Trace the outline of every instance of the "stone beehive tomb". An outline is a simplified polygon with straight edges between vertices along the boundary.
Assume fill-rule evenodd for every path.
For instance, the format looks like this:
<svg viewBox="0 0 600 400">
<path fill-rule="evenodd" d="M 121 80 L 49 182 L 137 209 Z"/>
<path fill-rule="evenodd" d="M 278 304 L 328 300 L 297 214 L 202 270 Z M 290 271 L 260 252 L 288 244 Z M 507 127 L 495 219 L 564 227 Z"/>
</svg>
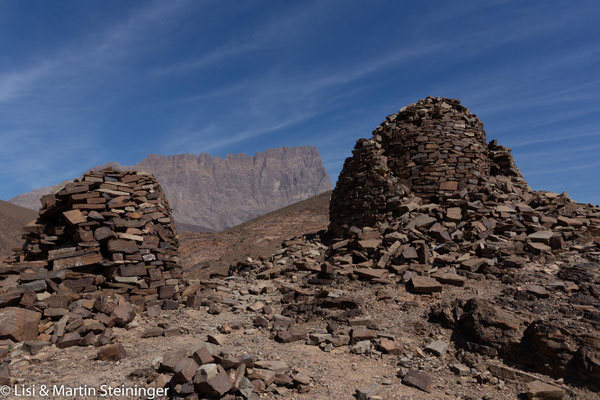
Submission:
<svg viewBox="0 0 600 400">
<path fill-rule="evenodd" d="M 9 264 L 0 268 L 0 308 L 1 317 L 10 322 L 0 334 L 15 340 L 30 340 L 39 332 L 32 333 L 28 326 L 41 318 L 39 334 L 47 340 L 52 335 L 57 342 L 71 328 L 73 342 L 91 332 L 99 333 L 103 328 L 128 322 L 133 307 L 123 305 L 130 303 L 149 306 L 163 306 L 179 297 L 181 272 L 178 256 L 178 241 L 169 205 L 161 188 L 154 177 L 146 173 L 132 171 L 122 172 L 110 169 L 88 172 L 82 178 L 66 184 L 59 190 L 41 199 L 42 205 L 37 222 L 25 226 L 25 244 Z M 89 318 L 94 322 L 79 324 Z M 60 322 L 60 332 L 54 324 Z"/>
<path fill-rule="evenodd" d="M 600 207 L 573 202 L 568 195 L 530 189 L 517 168 L 508 149 L 486 139 L 481 122 L 455 99 L 427 98 L 400 110 L 374 131 L 371 139 L 360 139 L 342 171 L 332 197 L 330 209 L 330 230 L 333 235 L 326 263 L 311 271 L 318 271 L 312 282 L 320 284 L 334 282 L 343 287 L 348 277 L 390 286 L 392 294 L 399 284 L 414 295 L 427 295 L 433 304 L 430 317 L 453 328 L 452 339 L 458 347 L 481 356 L 501 358 L 517 365 L 556 377 L 598 386 L 600 379 L 600 295 L 599 284 Z M 470 297 L 476 281 L 506 285 L 494 299 L 484 297 L 450 302 L 459 287 L 467 287 Z M 436 305 L 436 298 L 444 298 L 444 303 Z M 300 262 L 295 265 L 311 270 Z"/>
<path fill-rule="evenodd" d="M 346 160 L 331 201 L 331 229 L 336 233 L 353 226 L 371 226 L 397 214 L 402 198 L 411 193 L 428 202 L 440 202 L 463 190 L 472 191 L 488 182 L 493 177 L 504 176 L 507 183 L 512 182 L 510 189 L 520 187 L 526 191 L 527 186 L 513 161 L 509 150 L 492 142 L 488 145 L 482 122 L 457 100 L 429 97 L 401 109 L 398 113 L 390 115 L 373 133 L 372 139 L 358 139 L 352 156 Z"/>
</svg>

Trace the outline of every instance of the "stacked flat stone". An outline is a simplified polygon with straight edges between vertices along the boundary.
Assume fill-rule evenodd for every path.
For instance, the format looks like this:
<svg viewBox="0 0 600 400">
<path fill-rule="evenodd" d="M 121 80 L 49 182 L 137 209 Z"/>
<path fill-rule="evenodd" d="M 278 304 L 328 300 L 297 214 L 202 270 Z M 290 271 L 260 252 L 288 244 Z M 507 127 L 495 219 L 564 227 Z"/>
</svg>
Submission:
<svg viewBox="0 0 600 400">
<path fill-rule="evenodd" d="M 399 181 L 389 168 L 387 156 L 383 155 L 384 150 L 378 141 L 372 140 L 360 139 L 353 151 L 353 157 L 347 159 L 338 181 L 336 189 L 333 193 L 331 203 L 331 215 L 336 217 L 331 218 L 333 231 L 338 227 L 336 223 L 362 226 L 384 221 L 388 216 L 393 215 L 394 210 L 409 192 L 408 188 Z"/>
<path fill-rule="evenodd" d="M 523 193 L 528 187 L 512 158 L 509 149 L 497 145 L 495 140 L 488 145 L 482 122 L 457 100 L 429 97 L 401 109 L 398 113 L 390 115 L 373 133 L 372 139 L 359 139 L 351 157 L 346 160 L 331 200 L 331 231 L 339 233 L 352 226 L 372 226 L 376 223 L 397 217 L 402 198 L 410 192 L 427 202 L 442 202 L 462 191 L 471 192 L 491 182 L 498 184 L 498 178 L 503 178 L 505 191 Z"/>
<path fill-rule="evenodd" d="M 307 283 L 343 285 L 345 277 L 387 285 L 404 285 L 415 295 L 441 296 L 449 286 L 467 287 L 471 279 L 500 279 L 508 285 L 502 296 L 494 300 L 474 299 L 466 303 L 442 307 L 435 311 L 438 318 L 454 328 L 458 344 L 469 351 L 510 360 L 542 372 L 595 385 L 600 381 L 600 292 L 598 288 L 598 262 L 600 255 L 600 207 L 574 202 L 565 194 L 531 190 L 518 169 L 508 148 L 498 145 L 495 140 L 487 144 L 482 123 L 455 99 L 427 98 L 407 107 L 386 119 L 369 140 L 359 139 L 351 157 L 347 159 L 333 194 L 330 207 L 330 231 L 333 240 L 324 263 Z M 554 273 L 530 275 L 535 265 L 559 269 Z M 530 276 L 528 284 L 510 286 L 525 276 Z"/>
<path fill-rule="evenodd" d="M 67 323 L 74 323 L 72 332 L 85 335 L 92 331 L 98 334 L 108 328 L 129 322 L 135 314 L 128 303 L 153 307 L 174 308 L 179 295 L 181 272 L 178 255 L 178 241 L 170 207 L 160 186 L 153 176 L 142 172 L 105 169 L 87 173 L 81 178 L 65 184 L 54 193 L 43 197 L 38 220 L 26 226 L 23 249 L 13 257 L 12 262 L 0 268 L 0 307 L 9 307 L 11 314 L 7 314 L 7 309 L 0 310 L 0 314 L 14 322 L 14 331 L 22 330 L 23 320 L 33 321 L 35 315 L 25 312 L 41 314 L 39 333 L 28 328 L 25 335 L 4 334 L 13 340 L 30 340 L 40 334 L 40 338 L 60 343 L 62 335 L 69 331 Z M 97 324 L 90 330 L 78 330 L 86 319 L 94 320 L 87 325 Z M 114 315 L 114 310 L 121 306 L 126 308 L 121 316 Z M 63 320 L 60 331 L 54 324 Z"/>
<path fill-rule="evenodd" d="M 389 117 L 375 132 L 375 136 L 380 136 L 384 153 L 389 159 L 390 168 L 397 177 L 409 181 L 412 192 L 423 198 L 435 198 L 441 194 L 459 189 L 476 187 L 483 176 L 489 175 L 490 163 L 487 154 L 486 136 L 481 121 L 457 100 L 449 99 L 435 99 L 431 97 L 401 109 L 395 116 Z"/>
</svg>

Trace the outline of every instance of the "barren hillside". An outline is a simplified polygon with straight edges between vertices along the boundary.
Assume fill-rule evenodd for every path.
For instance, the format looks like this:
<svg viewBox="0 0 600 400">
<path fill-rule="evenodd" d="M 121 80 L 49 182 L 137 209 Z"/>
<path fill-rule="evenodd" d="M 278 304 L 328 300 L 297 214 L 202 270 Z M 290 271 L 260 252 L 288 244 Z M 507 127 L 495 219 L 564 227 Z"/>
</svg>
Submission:
<svg viewBox="0 0 600 400">
<path fill-rule="evenodd" d="M 0 200 L 0 256 L 5 256 L 10 255 L 12 249 L 20 246 L 22 242 L 21 238 L 23 226 L 37 217 L 37 213 L 29 209 L 25 208 Z"/>
</svg>

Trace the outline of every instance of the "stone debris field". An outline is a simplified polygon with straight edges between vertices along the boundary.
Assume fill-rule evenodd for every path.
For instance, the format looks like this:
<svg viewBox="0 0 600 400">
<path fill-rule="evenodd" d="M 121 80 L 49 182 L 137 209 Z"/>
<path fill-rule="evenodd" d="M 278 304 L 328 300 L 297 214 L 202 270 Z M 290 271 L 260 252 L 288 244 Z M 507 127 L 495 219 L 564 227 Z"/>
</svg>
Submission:
<svg viewBox="0 0 600 400">
<path fill-rule="evenodd" d="M 600 399 L 600 207 L 573 202 L 568 195 L 532 190 L 516 166 L 509 149 L 487 139 L 482 122 L 456 99 L 427 97 L 387 117 L 368 139 L 360 139 L 345 163 L 331 198 L 329 229 L 316 232 L 298 232 L 269 257 L 239 259 L 226 270 L 209 271 L 210 278 L 197 278 L 182 262 L 170 205 L 156 179 L 148 173 L 107 169 L 92 171 L 44 196 L 37 221 L 24 227 L 25 245 L 0 267 L 0 385 L 63 384 L 133 386 L 168 389 L 170 398 L 181 399 L 488 399 Z"/>
</svg>

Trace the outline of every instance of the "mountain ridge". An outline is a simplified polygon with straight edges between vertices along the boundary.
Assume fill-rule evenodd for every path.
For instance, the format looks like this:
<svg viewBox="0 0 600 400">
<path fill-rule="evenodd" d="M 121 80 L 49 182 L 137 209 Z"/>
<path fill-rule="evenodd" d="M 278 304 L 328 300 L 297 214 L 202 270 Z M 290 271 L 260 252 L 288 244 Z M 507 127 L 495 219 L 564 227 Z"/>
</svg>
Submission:
<svg viewBox="0 0 600 400">
<path fill-rule="evenodd" d="M 188 227 L 195 226 L 202 231 L 219 231 L 246 221 L 263 214 L 311 197 L 332 189 L 332 184 L 328 172 L 324 167 L 316 147 L 312 146 L 270 148 L 250 156 L 243 153 L 229 154 L 224 157 L 214 156 L 204 153 L 196 155 L 186 153 L 165 156 L 152 154 L 132 166 L 126 166 L 114 161 L 91 169 L 109 168 L 142 170 L 154 174 L 165 190 L 173 207 L 175 219 L 179 226 Z M 40 189 L 14 197 L 9 202 L 34 210 L 39 209 L 39 198 L 53 190 L 53 186 Z"/>
</svg>

